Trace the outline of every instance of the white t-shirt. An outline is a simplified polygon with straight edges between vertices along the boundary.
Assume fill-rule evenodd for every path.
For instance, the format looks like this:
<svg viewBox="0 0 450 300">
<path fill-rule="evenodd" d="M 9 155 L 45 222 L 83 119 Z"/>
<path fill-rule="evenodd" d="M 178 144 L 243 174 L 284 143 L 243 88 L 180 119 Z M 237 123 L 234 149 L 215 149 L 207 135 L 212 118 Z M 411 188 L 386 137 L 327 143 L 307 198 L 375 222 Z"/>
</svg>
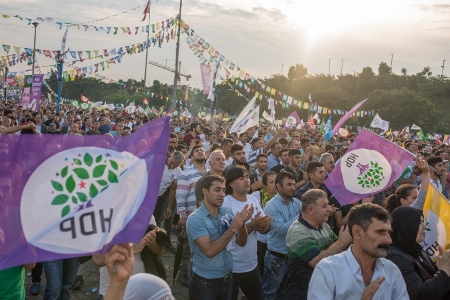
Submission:
<svg viewBox="0 0 450 300">
<path fill-rule="evenodd" d="M 267 244 L 267 235 L 266 233 L 264 234 L 257 232 L 257 241 Z M 260 191 L 255 191 L 257 192 L 253 192 L 251 195 L 256 198 L 259 203 L 261 203 L 261 195 Z"/>
<path fill-rule="evenodd" d="M 100 275 L 99 294 L 104 296 L 106 292 L 110 282 L 110 276 L 108 272 L 108 270 L 106 266 L 102 266 L 104 267 L 100 267 Z M 135 263 L 132 275 L 138 274 L 141 273 L 145 273 L 145 269 L 143 261 L 142 261 L 140 253 L 134 255 L 134 259 Z M 150 224 L 156 225 L 155 219 L 152 215 L 150 222 Z"/>
<path fill-rule="evenodd" d="M 233 258 L 233 273 L 242 273 L 249 272 L 253 270 L 257 267 L 257 238 L 256 231 L 252 231 L 248 236 L 246 245 L 243 247 L 235 246 L 231 251 Z M 254 208 L 254 212 L 251 218 L 246 223 L 250 223 L 252 218 L 254 218 L 257 213 L 261 211 L 261 216 L 265 215 L 257 199 L 251 195 L 247 195 L 247 202 L 242 202 L 235 199 L 230 195 L 227 195 L 224 200 L 223 206 L 231 209 L 234 214 L 242 210 L 247 204 L 249 205 L 253 204 Z"/>
<path fill-rule="evenodd" d="M 162 179 L 159 190 L 158 197 L 162 195 L 170 186 L 173 182 L 177 182 L 178 179 L 182 171 L 180 167 L 175 168 L 170 170 L 166 164 L 165 167 L 163 174 Z"/>
</svg>

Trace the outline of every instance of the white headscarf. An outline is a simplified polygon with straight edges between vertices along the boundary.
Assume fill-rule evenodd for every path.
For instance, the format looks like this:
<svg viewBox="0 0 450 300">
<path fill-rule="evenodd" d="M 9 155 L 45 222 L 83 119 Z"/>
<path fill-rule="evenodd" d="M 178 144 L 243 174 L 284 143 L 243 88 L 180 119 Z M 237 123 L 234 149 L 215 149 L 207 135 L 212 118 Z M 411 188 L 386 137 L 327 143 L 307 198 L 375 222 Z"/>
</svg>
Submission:
<svg viewBox="0 0 450 300">
<path fill-rule="evenodd" d="M 154 275 L 146 273 L 142 273 L 131 276 L 126 287 L 124 296 L 124 300 L 172 300 L 176 299 L 172 296 L 171 290 L 167 283 L 162 279 Z"/>
</svg>

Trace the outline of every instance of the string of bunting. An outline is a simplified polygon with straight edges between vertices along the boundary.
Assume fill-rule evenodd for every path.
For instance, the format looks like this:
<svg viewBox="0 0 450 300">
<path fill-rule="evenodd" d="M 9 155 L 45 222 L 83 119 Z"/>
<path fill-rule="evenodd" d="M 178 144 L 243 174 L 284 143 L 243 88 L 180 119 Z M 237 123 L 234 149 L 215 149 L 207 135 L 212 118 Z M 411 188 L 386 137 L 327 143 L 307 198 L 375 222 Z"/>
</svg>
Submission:
<svg viewBox="0 0 450 300">
<path fill-rule="evenodd" d="M 19 15 L 1 14 L 1 17 L 4 19 L 16 18 L 27 22 L 27 25 L 31 25 L 33 22 L 44 23 L 55 23 L 61 30 L 63 26 L 71 26 L 76 27 L 80 30 L 84 29 L 85 33 L 89 29 L 95 30 L 97 32 L 116 35 L 117 33 L 121 33 L 130 35 L 134 33 L 135 35 L 139 33 L 147 33 L 149 29 L 149 25 L 144 26 L 108 26 L 88 25 L 88 24 L 99 20 L 96 20 L 84 23 L 75 23 L 58 21 L 54 21 L 54 18 L 50 17 L 45 17 L 31 18 L 23 17 Z M 160 29 L 165 29 L 173 27 L 175 22 L 176 18 L 171 18 L 150 25 L 151 26 L 153 34 Z"/>
<path fill-rule="evenodd" d="M 219 74 L 221 80 L 229 80 L 235 83 L 235 86 L 243 88 L 248 92 L 256 92 L 258 100 L 273 98 L 276 105 L 280 105 L 284 108 L 288 108 L 292 106 L 302 109 L 309 110 L 315 113 L 326 115 L 344 115 L 349 110 L 325 107 L 311 101 L 303 101 L 281 92 L 258 79 L 252 76 L 247 72 L 228 59 L 197 33 L 183 20 L 180 21 L 183 28 L 183 33 L 187 35 L 185 39 L 186 43 L 202 64 L 207 65 L 211 68 L 217 65 L 220 71 L 222 68 L 225 72 L 225 78 Z M 372 110 L 363 110 L 355 112 L 351 117 L 357 117 L 374 116 L 379 109 Z M 249 82 L 253 85 L 259 84 L 260 89 L 259 91 L 249 86 L 244 82 Z M 237 77 L 231 73 L 237 73 Z M 279 97 L 279 99 L 274 98 Z"/>
<path fill-rule="evenodd" d="M 117 48 L 107 49 L 103 49 L 103 54 L 99 54 L 100 50 L 79 50 L 69 51 L 70 56 L 76 60 L 65 63 L 66 68 L 73 65 L 77 62 L 82 62 L 86 59 L 100 58 L 125 54 L 134 54 L 142 52 L 153 44 L 154 47 L 157 47 L 161 48 L 165 40 L 167 44 L 171 40 L 175 40 L 177 33 L 172 29 L 166 33 L 165 31 L 161 30 L 147 41 Z M 22 52 L 20 55 L 14 54 L 6 56 L 1 56 L 0 64 L 3 66 L 7 64 L 11 67 L 17 64 L 27 62 L 28 65 L 32 65 L 32 49 L 28 48 L 24 48 L 26 52 Z M 51 58 L 55 54 L 57 50 L 44 50 L 36 49 L 36 53 L 45 55 L 46 57 Z M 7 54 L 11 46 L 3 44 L 3 48 Z M 14 46 L 16 53 L 20 51 L 20 47 Z M 82 58 L 85 52 L 89 56 L 86 58 Z M 52 64 L 44 67 L 53 67 L 57 64 Z"/>
</svg>

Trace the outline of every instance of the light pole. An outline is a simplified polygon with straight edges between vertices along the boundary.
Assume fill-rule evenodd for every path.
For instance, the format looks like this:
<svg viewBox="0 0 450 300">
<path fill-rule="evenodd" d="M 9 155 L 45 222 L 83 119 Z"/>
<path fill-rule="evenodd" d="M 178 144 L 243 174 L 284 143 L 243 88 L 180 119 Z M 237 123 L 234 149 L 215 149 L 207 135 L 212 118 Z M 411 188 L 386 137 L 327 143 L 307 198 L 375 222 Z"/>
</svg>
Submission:
<svg viewBox="0 0 450 300">
<path fill-rule="evenodd" d="M 178 67 L 179 61 L 179 54 L 180 40 L 181 20 L 182 4 L 182 0 L 180 0 L 179 14 L 178 17 L 178 26 L 177 35 L 178 33 L 177 40 L 176 54 L 175 71 L 173 89 L 173 99 L 169 113 L 170 113 L 174 110 L 176 101 L 176 97 L 177 81 L 179 77 L 178 71 L 179 65 Z"/>
<path fill-rule="evenodd" d="M 34 75 L 35 65 L 35 55 L 36 39 L 36 29 L 39 24 L 40 23 L 34 22 L 32 24 L 34 27 L 34 43 L 33 50 L 32 61 L 33 59 L 32 66 L 32 79 Z"/>
<path fill-rule="evenodd" d="M 149 7 L 149 11 L 148 14 L 149 14 L 147 38 L 146 45 L 146 57 L 145 64 L 144 79 L 143 86 L 145 92 L 146 90 L 147 74 L 148 56 L 148 51 L 150 47 L 149 42 L 149 38 L 151 23 L 150 25 L 151 9 L 151 0 L 149 0 L 148 3 Z"/>
<path fill-rule="evenodd" d="M 391 60 L 390 64 L 391 72 L 392 74 L 392 69 L 393 57 L 395 53 L 390 54 L 391 56 Z"/>
<path fill-rule="evenodd" d="M 441 77 L 443 82 L 443 75 L 444 71 L 445 63 L 446 60 L 443 60 L 443 62 L 442 67 L 441 65 L 442 70 Z"/>
<path fill-rule="evenodd" d="M 281 64 L 281 76 L 283 76 L 283 68 L 286 63 L 282 63 L 284 64 Z"/>
<path fill-rule="evenodd" d="M 341 63 L 341 70 L 340 74 L 342 77 L 343 73 L 343 64 L 344 60 L 342 58 Z"/>
<path fill-rule="evenodd" d="M 334 58 L 330 58 L 332 59 L 329 59 L 329 75 L 331 75 L 331 60 L 335 59 Z"/>
</svg>

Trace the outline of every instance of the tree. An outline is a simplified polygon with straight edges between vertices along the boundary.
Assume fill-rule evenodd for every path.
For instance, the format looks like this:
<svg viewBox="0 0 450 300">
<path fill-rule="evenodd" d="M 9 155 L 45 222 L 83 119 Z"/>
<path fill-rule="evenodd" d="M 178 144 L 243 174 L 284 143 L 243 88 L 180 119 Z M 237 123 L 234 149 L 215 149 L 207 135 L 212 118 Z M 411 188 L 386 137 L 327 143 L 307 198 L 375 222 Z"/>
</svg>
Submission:
<svg viewBox="0 0 450 300">
<path fill-rule="evenodd" d="M 401 71 L 402 75 L 405 76 L 407 75 L 407 69 L 406 68 L 402 68 Z"/>
<path fill-rule="evenodd" d="M 391 74 L 391 67 L 388 66 L 385 62 L 381 62 L 379 65 L 378 70 L 379 76 L 387 75 Z"/>
<path fill-rule="evenodd" d="M 289 67 L 288 78 L 291 80 L 302 78 L 303 76 L 307 75 L 307 68 L 306 68 L 301 64 L 297 64 L 294 66 Z"/>
</svg>

